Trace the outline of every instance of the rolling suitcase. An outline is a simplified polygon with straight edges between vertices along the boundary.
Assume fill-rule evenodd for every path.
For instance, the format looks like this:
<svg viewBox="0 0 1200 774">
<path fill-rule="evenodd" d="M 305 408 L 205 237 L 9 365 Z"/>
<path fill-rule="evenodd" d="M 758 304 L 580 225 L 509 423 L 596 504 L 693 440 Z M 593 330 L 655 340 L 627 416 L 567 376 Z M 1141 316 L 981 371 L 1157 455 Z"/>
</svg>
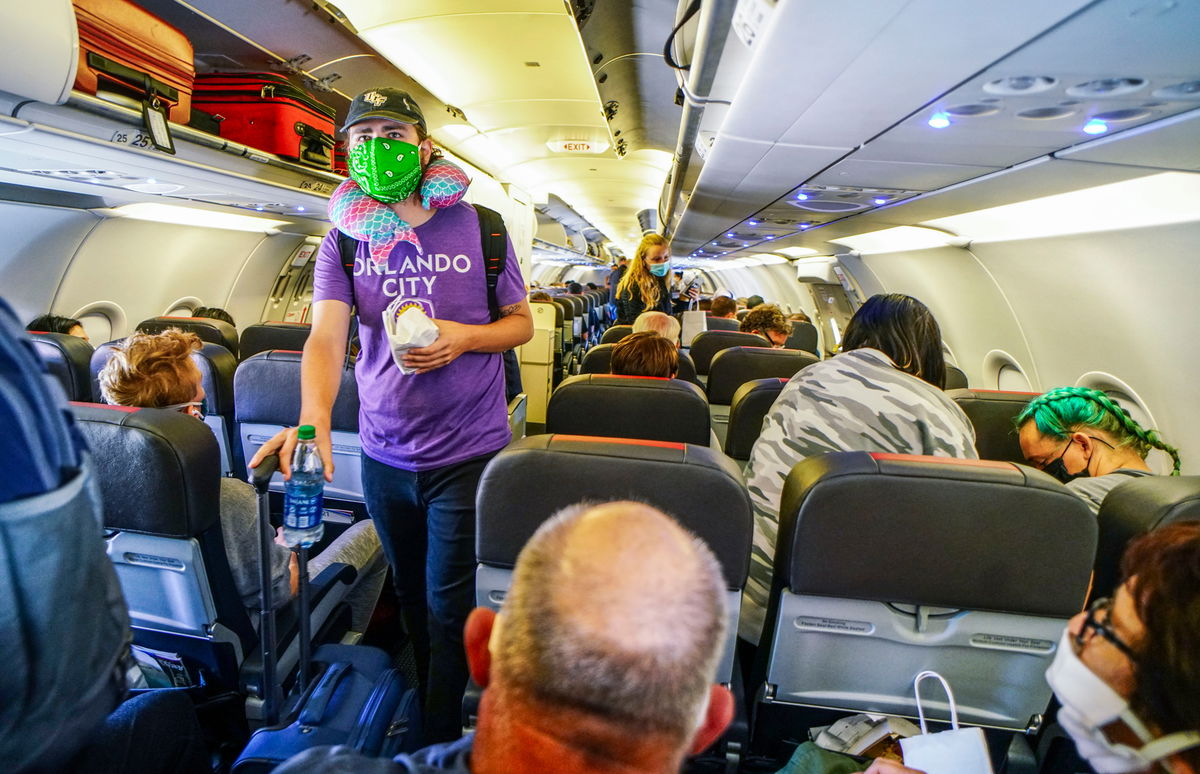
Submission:
<svg viewBox="0 0 1200 774">
<path fill-rule="evenodd" d="M 318 101 L 278 73 L 213 73 L 199 75 L 196 80 L 194 106 L 218 118 L 220 136 L 303 164 L 328 170 L 332 169 L 332 153 L 334 145 L 334 109 Z"/>
<path fill-rule="evenodd" d="M 388 757 L 418 749 L 421 735 L 419 694 L 392 664 L 390 656 L 376 647 L 322 644 L 310 658 L 305 647 L 301 647 L 301 675 L 310 675 L 312 663 L 321 667 L 319 677 L 304 687 L 304 680 L 298 680 L 300 694 L 282 723 L 274 724 L 277 697 L 276 656 L 273 649 L 274 621 L 268 561 L 262 561 L 260 636 L 263 648 L 264 715 L 269 725 L 256 730 L 234 764 L 232 774 L 264 774 L 294 755 L 317 745 L 347 745 L 370 757 Z M 266 557 L 273 534 L 269 522 L 268 485 L 279 458 L 270 457 L 251 473 L 259 503 L 261 557 Z M 302 555 L 300 579 L 301 600 L 305 600 L 306 573 Z M 307 616 L 307 605 L 301 604 L 301 616 Z M 302 638 L 308 628 L 302 619 Z"/>
<path fill-rule="evenodd" d="M 193 47 L 183 33 L 129 0 L 73 0 L 79 34 L 79 61 L 75 84 L 76 89 L 124 104 L 139 106 L 142 101 L 161 101 L 171 121 L 187 125 L 190 118 L 193 87 L 195 77 Z"/>
</svg>

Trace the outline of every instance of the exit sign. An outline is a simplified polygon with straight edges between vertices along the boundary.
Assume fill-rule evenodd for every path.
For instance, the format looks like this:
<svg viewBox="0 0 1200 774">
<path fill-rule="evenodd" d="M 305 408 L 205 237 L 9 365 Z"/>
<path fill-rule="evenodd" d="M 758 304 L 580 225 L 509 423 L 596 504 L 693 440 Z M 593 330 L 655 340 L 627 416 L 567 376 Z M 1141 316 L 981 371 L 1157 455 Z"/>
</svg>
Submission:
<svg viewBox="0 0 1200 774">
<path fill-rule="evenodd" d="M 607 149 L 608 143 L 598 143 L 581 140 L 552 140 L 547 142 L 547 145 L 551 151 L 559 153 L 593 154 L 602 152 Z"/>
</svg>

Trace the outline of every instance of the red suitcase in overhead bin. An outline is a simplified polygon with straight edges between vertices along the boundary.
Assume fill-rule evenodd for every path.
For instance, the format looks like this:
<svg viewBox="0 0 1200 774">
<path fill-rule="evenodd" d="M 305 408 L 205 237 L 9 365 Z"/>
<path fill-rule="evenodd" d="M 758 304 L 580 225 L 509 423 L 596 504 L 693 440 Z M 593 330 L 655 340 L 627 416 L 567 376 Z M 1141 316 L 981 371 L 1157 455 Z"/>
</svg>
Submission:
<svg viewBox="0 0 1200 774">
<path fill-rule="evenodd" d="M 221 137 L 307 165 L 330 170 L 334 145 L 334 109 L 318 101 L 302 89 L 292 84 L 284 75 L 273 73 L 212 73 L 197 75 L 193 103 L 198 110 L 203 110 L 218 118 Z"/>
<path fill-rule="evenodd" d="M 75 85 L 76 89 L 121 103 L 138 104 L 144 100 L 156 98 L 167 106 L 170 121 L 186 124 L 190 119 L 193 84 L 195 76 L 193 46 L 182 32 L 128 0 L 73 0 L 79 34 L 79 62 Z"/>
</svg>

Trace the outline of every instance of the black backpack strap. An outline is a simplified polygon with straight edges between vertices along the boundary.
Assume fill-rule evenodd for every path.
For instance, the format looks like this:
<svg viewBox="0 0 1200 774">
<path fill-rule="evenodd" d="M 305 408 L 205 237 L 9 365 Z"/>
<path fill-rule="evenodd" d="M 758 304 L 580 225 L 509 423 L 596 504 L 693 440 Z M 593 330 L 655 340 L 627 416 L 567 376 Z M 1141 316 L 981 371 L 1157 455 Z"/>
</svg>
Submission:
<svg viewBox="0 0 1200 774">
<path fill-rule="evenodd" d="M 500 318 L 497 294 L 498 279 L 505 269 L 507 254 L 507 237 L 506 230 L 502 217 L 495 211 L 480 205 L 474 205 L 480 225 L 482 253 L 485 261 L 488 302 L 490 317 L 493 322 Z"/>
<path fill-rule="evenodd" d="M 353 273 L 357 250 L 360 240 L 343 232 L 338 229 L 338 243 L 340 260 L 347 278 L 350 284 L 352 298 L 353 296 Z"/>
</svg>

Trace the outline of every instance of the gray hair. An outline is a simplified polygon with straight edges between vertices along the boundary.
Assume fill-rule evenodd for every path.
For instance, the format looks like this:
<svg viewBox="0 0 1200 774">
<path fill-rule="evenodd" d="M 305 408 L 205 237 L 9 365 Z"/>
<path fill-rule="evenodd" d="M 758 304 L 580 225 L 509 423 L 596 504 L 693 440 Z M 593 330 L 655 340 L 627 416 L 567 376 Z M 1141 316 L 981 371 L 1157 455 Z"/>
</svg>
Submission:
<svg viewBox="0 0 1200 774">
<path fill-rule="evenodd" d="M 640 735 L 657 731 L 685 743 L 696 729 L 705 707 L 724 644 L 726 617 L 723 574 L 708 546 L 664 514 L 644 504 L 626 502 L 601 505 L 579 504 L 562 510 L 542 525 L 520 554 L 504 607 L 494 672 L 505 686 L 542 705 L 582 711 Z M 600 536 L 603 542 L 575 538 L 589 514 L 615 506 L 629 509 L 613 516 L 629 523 Z"/>
<path fill-rule="evenodd" d="M 638 315 L 633 324 L 633 333 L 652 331 L 674 343 L 679 341 L 681 326 L 680 322 L 674 317 L 658 311 L 648 311 Z"/>
</svg>

